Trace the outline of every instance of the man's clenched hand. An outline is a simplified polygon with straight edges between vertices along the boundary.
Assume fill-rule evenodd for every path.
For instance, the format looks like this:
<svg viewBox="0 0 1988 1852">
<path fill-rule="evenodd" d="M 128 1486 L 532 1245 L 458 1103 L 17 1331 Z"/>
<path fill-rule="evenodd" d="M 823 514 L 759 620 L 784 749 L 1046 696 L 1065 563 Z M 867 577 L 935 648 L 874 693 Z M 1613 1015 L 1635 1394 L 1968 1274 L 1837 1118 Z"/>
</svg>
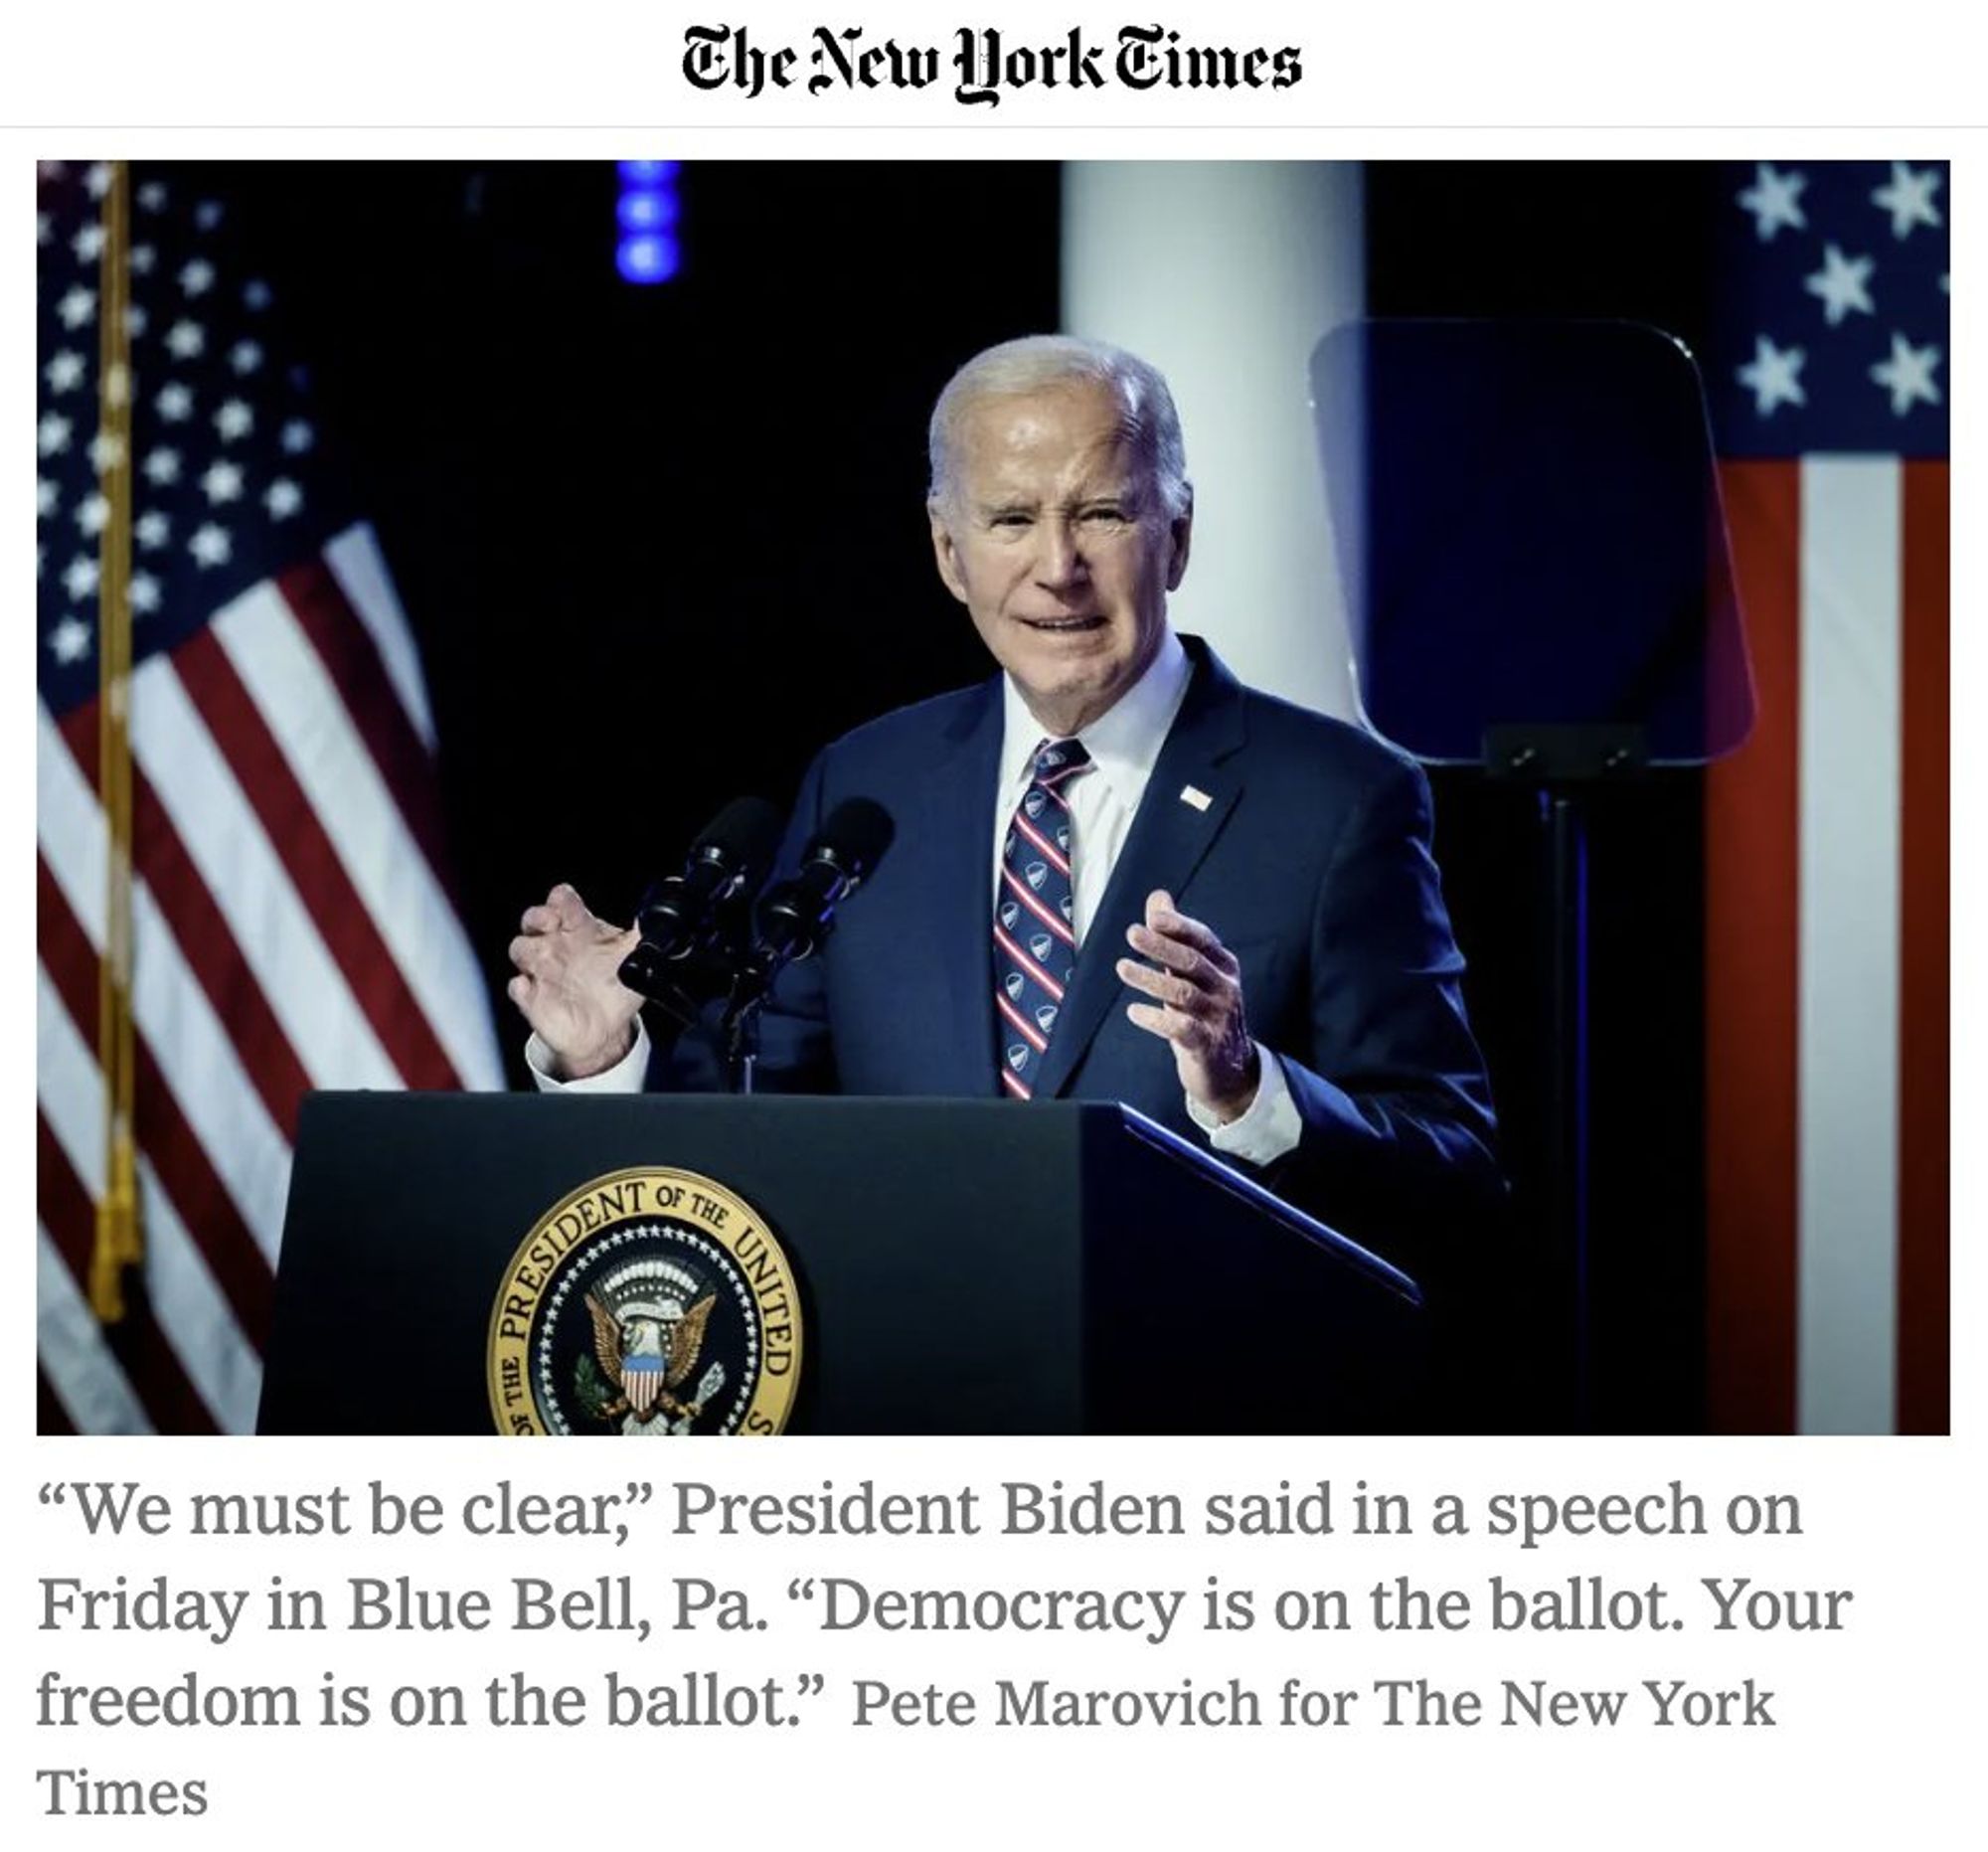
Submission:
<svg viewBox="0 0 1988 1852">
<path fill-rule="evenodd" d="M 618 928 L 592 915 L 574 888 L 561 883 L 552 890 L 543 905 L 531 907 L 522 915 L 520 934 L 510 944 L 509 955 L 519 974 L 509 981 L 507 993 L 556 1058 L 562 1079 L 576 1080 L 599 1073 L 625 1058 L 634 1041 L 634 1023 L 643 999 L 618 981 L 618 967 L 639 940 L 636 928 Z"/>
</svg>

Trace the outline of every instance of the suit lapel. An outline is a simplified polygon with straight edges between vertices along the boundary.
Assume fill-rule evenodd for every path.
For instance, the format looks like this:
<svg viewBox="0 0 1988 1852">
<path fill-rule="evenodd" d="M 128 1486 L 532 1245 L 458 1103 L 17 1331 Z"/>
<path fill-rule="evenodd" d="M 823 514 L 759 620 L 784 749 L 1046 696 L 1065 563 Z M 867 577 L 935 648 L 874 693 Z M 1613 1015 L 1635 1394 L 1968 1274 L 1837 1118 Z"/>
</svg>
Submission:
<svg viewBox="0 0 1988 1852">
<path fill-rule="evenodd" d="M 921 795 L 926 821 L 931 886 L 920 926 L 934 932 L 930 941 L 904 945 L 904 957 L 917 964 L 933 960 L 935 947 L 963 947 L 957 964 L 949 953 L 936 962 L 944 983 L 944 1019 L 930 1024 L 939 1078 L 931 1093 L 972 1097 L 997 1091 L 991 951 L 992 845 L 1003 714 L 998 677 L 942 736 Z"/>
<path fill-rule="evenodd" d="M 1242 689 L 1200 638 L 1183 638 L 1196 667 L 1191 685 L 1160 754 L 1107 888 L 1089 924 L 1073 982 L 1034 1089 L 1039 1098 L 1064 1093 L 1112 1006 L 1132 999 L 1114 970 L 1117 957 L 1130 954 L 1122 936 L 1126 928 L 1143 918 L 1146 895 L 1159 888 L 1179 897 L 1221 830 L 1242 790 L 1240 767 L 1229 762 L 1244 741 Z M 1205 806 L 1184 794 L 1189 790 L 1208 800 Z M 984 1039 L 991 1045 L 991 1020 Z"/>
</svg>

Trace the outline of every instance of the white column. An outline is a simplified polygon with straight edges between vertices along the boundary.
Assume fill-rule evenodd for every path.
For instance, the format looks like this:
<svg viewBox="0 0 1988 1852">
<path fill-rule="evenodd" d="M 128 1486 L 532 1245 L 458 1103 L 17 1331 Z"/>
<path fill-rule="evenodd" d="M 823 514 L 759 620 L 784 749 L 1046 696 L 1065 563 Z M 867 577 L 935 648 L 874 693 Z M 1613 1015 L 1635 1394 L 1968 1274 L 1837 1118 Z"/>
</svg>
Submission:
<svg viewBox="0 0 1988 1852">
<path fill-rule="evenodd" d="M 1072 162 L 1064 166 L 1063 300 L 1065 330 L 1128 347 L 1160 368 L 1171 384 L 1181 416 L 1197 510 L 1190 572 L 1171 605 L 1176 627 L 1204 635 L 1244 681 L 1322 711 L 1350 719 L 1347 625 L 1308 400 L 1309 351 L 1329 327 L 1363 313 L 1362 182 L 1358 164 L 1230 162 Z"/>
</svg>

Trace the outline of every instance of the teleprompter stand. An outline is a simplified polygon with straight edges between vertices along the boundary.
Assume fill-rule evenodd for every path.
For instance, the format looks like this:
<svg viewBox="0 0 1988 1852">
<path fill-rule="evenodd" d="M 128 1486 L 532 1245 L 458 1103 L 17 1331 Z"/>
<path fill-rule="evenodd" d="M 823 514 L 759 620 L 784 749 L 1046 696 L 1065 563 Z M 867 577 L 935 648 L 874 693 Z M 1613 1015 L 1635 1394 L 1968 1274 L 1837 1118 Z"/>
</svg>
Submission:
<svg viewBox="0 0 1988 1852">
<path fill-rule="evenodd" d="M 805 1315 L 803 1374 L 790 1431 L 843 1433 L 1369 1431 L 1413 1423 L 1420 1384 L 1421 1294 L 1407 1276 L 1127 1108 L 1103 1103 L 643 1095 L 624 1098 L 364 1094 L 316 1095 L 306 1102 L 297 1148 L 258 1428 L 261 1432 L 491 1432 L 484 1361 L 493 1305 L 508 1263 L 533 1224 L 571 1191 L 618 1169 L 657 1165 L 704 1174 L 745 1200 L 775 1234 L 795 1268 Z"/>
<path fill-rule="evenodd" d="M 1568 1426 L 1591 1426 L 1587 866 L 1594 793 L 1663 765 L 1700 765 L 1741 746 L 1753 721 L 1751 684 L 1701 382 L 1685 345 L 1649 325 L 1609 321 L 1369 320 L 1332 330 L 1311 357 L 1312 400 L 1349 615 L 1358 701 L 1372 729 L 1427 764 L 1473 765 L 1536 790 L 1548 917 L 1544 1051 L 1550 1201 L 1542 1206 L 1553 1335 Z"/>
</svg>

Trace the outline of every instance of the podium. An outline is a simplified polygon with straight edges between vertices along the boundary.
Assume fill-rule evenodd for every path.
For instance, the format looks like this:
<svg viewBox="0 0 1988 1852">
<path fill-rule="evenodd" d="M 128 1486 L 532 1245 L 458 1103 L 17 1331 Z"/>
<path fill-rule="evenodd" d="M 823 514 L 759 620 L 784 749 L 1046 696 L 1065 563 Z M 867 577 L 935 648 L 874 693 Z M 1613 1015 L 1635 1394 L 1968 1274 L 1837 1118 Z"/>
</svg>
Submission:
<svg viewBox="0 0 1988 1852">
<path fill-rule="evenodd" d="M 1127 1107 L 1110 1103 L 835 1097 L 596 1096 L 324 1094 L 306 1101 L 296 1150 L 257 1431 L 272 1433 L 492 1433 L 489 1356 L 506 1270 L 546 1212 L 593 1180 L 636 1167 L 665 1167 L 706 1177 L 750 1208 L 783 1248 L 798 1289 L 803 1337 L 787 1431 L 826 1433 L 1296 1432 L 1380 1431 L 1413 1424 L 1423 1365 L 1421 1292 L 1407 1275 Z"/>
</svg>

